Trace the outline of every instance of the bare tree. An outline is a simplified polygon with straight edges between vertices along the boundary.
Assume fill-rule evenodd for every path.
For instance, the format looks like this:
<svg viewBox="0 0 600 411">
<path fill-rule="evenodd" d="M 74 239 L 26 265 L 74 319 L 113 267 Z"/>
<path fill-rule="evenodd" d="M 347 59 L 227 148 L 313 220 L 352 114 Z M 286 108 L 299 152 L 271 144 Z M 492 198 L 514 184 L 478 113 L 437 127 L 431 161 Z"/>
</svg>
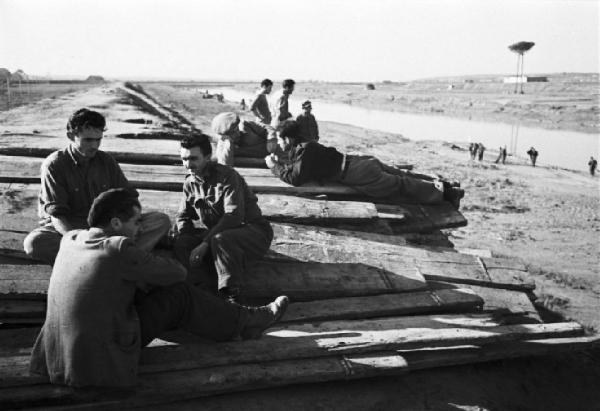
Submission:
<svg viewBox="0 0 600 411">
<path fill-rule="evenodd" d="M 517 62 L 517 73 L 516 78 L 515 89 L 514 93 L 517 93 L 519 82 L 519 70 L 521 74 L 521 88 L 520 93 L 523 94 L 523 80 L 524 54 L 532 48 L 536 44 L 533 42 L 521 41 L 508 46 L 509 50 L 515 53 L 517 53 L 518 57 Z"/>
</svg>

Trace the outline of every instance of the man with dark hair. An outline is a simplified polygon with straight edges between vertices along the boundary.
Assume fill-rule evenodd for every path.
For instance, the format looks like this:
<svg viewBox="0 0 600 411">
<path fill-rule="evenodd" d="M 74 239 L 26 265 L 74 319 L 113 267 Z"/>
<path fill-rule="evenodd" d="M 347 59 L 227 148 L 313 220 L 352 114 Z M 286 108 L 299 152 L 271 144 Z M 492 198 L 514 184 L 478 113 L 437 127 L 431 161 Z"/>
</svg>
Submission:
<svg viewBox="0 0 600 411">
<path fill-rule="evenodd" d="M 270 246 L 274 234 L 269 223 L 263 216 L 257 204 L 257 198 L 240 175 L 231 167 L 211 162 L 211 146 L 208 136 L 201 134 L 182 139 L 180 154 L 184 165 L 189 171 L 184 183 L 182 200 L 176 220 L 178 233 L 174 248 L 178 260 L 188 267 L 192 275 L 191 282 L 202 282 L 212 291 L 231 301 L 237 301 L 240 297 L 244 271 L 248 262 L 259 259 L 264 256 Z M 216 278 L 194 278 L 210 275 L 200 269 L 205 258 L 208 264 L 216 273 Z M 202 228 L 195 228 L 193 220 L 198 220 Z"/>
<path fill-rule="evenodd" d="M 218 140 L 216 150 L 216 158 L 218 163 L 226 165 L 234 166 L 234 156 L 251 157 L 263 157 L 268 154 L 267 147 L 267 132 L 265 128 L 252 121 L 241 121 L 238 115 L 232 112 L 225 112 L 219 114 L 213 118 L 211 125 L 213 132 L 218 135 Z"/>
<path fill-rule="evenodd" d="M 390 198 L 401 197 L 403 201 L 411 201 L 423 204 L 437 204 L 445 200 L 449 202 L 457 209 L 465 192 L 457 187 L 458 183 L 451 183 L 424 175 L 412 173 L 389 166 L 370 156 L 358 156 L 342 154 L 332 147 L 326 147 L 314 141 L 300 143 L 299 128 L 297 122 L 288 122 L 279 133 L 278 143 L 283 151 L 291 147 L 290 158 L 291 164 L 283 164 L 275 155 L 271 154 L 265 158 L 268 167 L 284 182 L 296 186 L 312 181 L 326 181 L 337 182 L 347 185 L 368 196 L 378 198 Z"/>
<path fill-rule="evenodd" d="M 315 118 L 312 113 L 312 107 L 311 102 L 308 100 L 302 104 L 303 113 L 297 116 L 296 120 L 298 124 L 299 128 L 299 133 L 301 142 L 315 141 L 319 141 L 319 132 L 317 123 Z"/>
<path fill-rule="evenodd" d="M 289 104 L 288 100 L 290 95 L 293 93 L 295 85 L 295 81 L 291 79 L 285 79 L 282 84 L 282 89 L 280 90 L 272 97 L 270 106 L 272 119 L 271 122 L 273 129 L 277 130 L 282 122 L 293 117 L 289 110 Z"/>
<path fill-rule="evenodd" d="M 134 190 L 120 188 L 105 191 L 94 200 L 88 216 L 89 229 L 69 231 L 63 238 L 50 279 L 46 320 L 32 350 L 30 369 L 33 373 L 48 376 L 52 383 L 80 386 L 108 386 L 129 387 L 135 385 L 141 349 L 165 331 L 181 328 L 203 337 L 218 341 L 224 341 L 236 338 L 258 338 L 264 330 L 280 319 L 288 305 L 288 298 L 283 295 L 267 306 L 250 308 L 229 303 L 183 282 L 186 276 L 186 269 L 173 259 L 157 257 L 137 247 L 135 241 L 141 225 L 141 207 Z M 146 294 L 135 287 L 140 282 L 155 286 Z"/>
<path fill-rule="evenodd" d="M 41 168 L 41 186 L 39 197 L 38 211 L 41 219 L 39 228 L 34 229 L 24 240 L 24 249 L 28 255 L 52 265 L 57 254 L 62 236 L 72 229 L 88 228 L 86 220 L 91 204 L 97 195 L 111 188 L 128 187 L 128 182 L 116 161 L 108 154 L 99 149 L 106 124 L 104 117 L 97 112 L 84 108 L 73 113 L 67 124 L 67 136 L 71 141 L 68 147 L 50 154 L 43 162 Z M 142 215 L 142 226 L 138 246 L 147 251 L 151 250 L 168 231 L 170 227 L 169 217 L 162 213 L 152 212 Z"/>
<path fill-rule="evenodd" d="M 250 107 L 250 111 L 255 115 L 257 120 L 263 127 L 270 126 L 271 120 L 272 119 L 267 97 L 272 91 L 273 82 L 269 79 L 264 79 L 261 83 L 261 87 L 260 91 L 256 94 L 254 99 Z"/>
</svg>

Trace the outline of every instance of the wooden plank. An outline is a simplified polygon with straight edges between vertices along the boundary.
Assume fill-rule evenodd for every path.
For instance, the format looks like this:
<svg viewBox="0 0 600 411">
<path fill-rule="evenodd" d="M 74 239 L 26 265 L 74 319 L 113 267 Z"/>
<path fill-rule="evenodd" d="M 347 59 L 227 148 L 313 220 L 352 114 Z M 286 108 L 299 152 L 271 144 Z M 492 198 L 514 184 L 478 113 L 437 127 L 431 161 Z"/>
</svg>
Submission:
<svg viewBox="0 0 600 411">
<path fill-rule="evenodd" d="M 382 263 L 378 266 L 372 266 L 365 263 L 325 263 L 282 261 L 261 261 L 250 267 L 244 276 L 245 280 L 244 293 L 248 298 L 267 299 L 284 293 L 294 300 L 306 300 L 378 294 L 422 289 L 426 287 L 425 279 L 413 270 L 405 269 L 402 265 L 391 263 Z M 11 298 L 17 295 L 32 298 L 44 298 L 47 292 L 51 270 L 49 266 L 41 265 L 24 265 L 2 264 L 0 274 L 0 298 Z"/>
<path fill-rule="evenodd" d="M 387 294 L 364 297 L 355 297 L 319 300 L 306 302 L 296 302 L 291 304 L 281 322 L 290 322 L 326 321 L 346 319 L 358 319 L 391 316 L 420 314 L 432 312 L 446 313 L 453 312 L 467 312 L 479 310 L 483 305 L 483 300 L 471 290 L 465 289 L 444 289 L 436 291 L 410 292 L 399 294 Z M 9 299 L 0 299 L 0 323 L 15 324 L 42 324 L 45 318 L 46 302 L 37 300 Z"/>
<path fill-rule="evenodd" d="M 148 165 L 181 165 L 181 157 L 177 154 L 161 154 L 143 153 L 112 151 L 106 151 L 120 163 Z M 0 148 L 0 154 L 6 156 L 17 156 L 41 158 L 45 158 L 53 152 L 64 147 L 47 148 L 39 147 L 22 147 L 4 146 Z M 238 157 L 235 158 L 235 166 L 254 168 L 267 168 L 263 158 Z"/>
<path fill-rule="evenodd" d="M 597 337 L 577 337 L 573 338 L 558 338 L 509 342 L 479 346 L 472 345 L 431 350 L 427 349 L 407 351 L 387 351 L 365 354 L 264 363 L 254 363 L 195 370 L 142 375 L 136 393 L 125 398 L 92 393 L 84 394 L 68 387 L 53 387 L 46 385 L 16 387 L 0 389 L 0 405 L 6 408 L 41 405 L 48 406 L 81 403 L 83 409 L 118 409 L 177 401 L 222 393 L 296 384 L 365 378 L 376 376 L 400 375 L 410 371 L 530 356 L 542 356 L 592 348 L 600 345 Z"/>
<path fill-rule="evenodd" d="M 501 312 L 506 323 L 513 322 L 532 322 L 541 323 L 542 321 L 529 296 L 529 292 L 471 285 L 466 285 L 462 284 L 460 289 L 467 289 L 473 292 L 482 299 L 484 303 L 482 308 L 486 312 Z M 432 290 L 453 289 L 458 285 L 445 282 L 428 281 L 428 287 Z"/>
<path fill-rule="evenodd" d="M 372 203 L 362 202 L 332 201 L 291 196 L 267 194 L 258 194 L 258 204 L 266 218 L 275 221 L 306 223 L 320 223 L 326 225 L 341 223 L 350 223 L 359 224 L 357 220 L 373 220 L 379 218 L 376 206 Z M 181 183 L 158 183 L 149 181 L 140 182 L 131 180 L 132 186 L 143 190 L 140 199 L 143 205 L 152 208 L 158 208 L 172 216 L 176 214 L 181 198 L 182 187 Z M 18 209 L 19 213 L 27 213 L 33 223 L 37 218 L 37 194 L 40 186 L 31 184 L 21 189 L 15 189 L 16 193 L 11 194 L 26 197 L 31 201 L 18 202 L 12 201 Z M 391 207 L 385 217 L 399 222 L 404 218 L 403 207 Z M 164 187 L 170 184 L 173 192 L 144 191 L 146 189 L 152 189 L 157 183 Z M 20 180 L 28 185 L 29 176 L 12 180 Z M 0 184 L 3 179 L 0 175 Z"/>
<path fill-rule="evenodd" d="M 142 352 L 141 363 L 143 373 L 182 369 L 202 368 L 237 363 L 284 360 L 370 352 L 391 349 L 414 349 L 426 347 L 441 347 L 468 344 L 486 344 L 495 342 L 583 335 L 583 326 L 573 322 L 542 324 L 518 324 L 502 325 L 502 315 L 490 313 L 478 314 L 446 314 L 363 320 L 347 320 L 312 323 L 284 323 L 272 328 L 259 340 L 238 341 L 215 343 L 196 337 L 184 338 L 184 344 L 179 344 L 179 334 L 173 334 L 170 339 L 155 340 Z M 0 381 L 9 380 L 12 370 L 6 367 L 0 367 Z M 28 345 L 13 348 L 28 356 L 33 343 L 31 339 Z M 29 338 L 33 335 L 30 328 L 26 328 L 25 335 Z M 11 364 L 18 364 L 18 360 L 13 353 Z M 6 331 L 0 329 L 0 336 Z M 21 363 L 28 363 L 25 357 Z"/>
</svg>

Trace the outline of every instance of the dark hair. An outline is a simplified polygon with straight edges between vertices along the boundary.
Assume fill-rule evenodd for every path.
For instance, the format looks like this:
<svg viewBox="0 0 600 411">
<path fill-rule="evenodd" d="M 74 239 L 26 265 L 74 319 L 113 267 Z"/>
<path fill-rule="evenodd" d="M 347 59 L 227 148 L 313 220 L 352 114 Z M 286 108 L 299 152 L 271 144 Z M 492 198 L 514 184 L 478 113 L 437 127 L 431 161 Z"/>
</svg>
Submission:
<svg viewBox="0 0 600 411">
<path fill-rule="evenodd" d="M 261 87 L 265 87 L 265 88 L 269 86 L 272 86 L 273 84 L 273 83 L 270 79 L 266 78 L 268 79 L 264 79 L 261 83 Z"/>
<path fill-rule="evenodd" d="M 299 124 L 295 121 L 288 121 L 283 124 L 282 128 L 279 133 L 279 134 L 281 138 L 285 138 L 286 137 L 294 140 L 294 142 L 298 141 L 299 136 L 300 128 Z"/>
<path fill-rule="evenodd" d="M 127 222 L 135 213 L 133 208 L 137 207 L 141 209 L 137 191 L 131 188 L 112 188 L 100 194 L 94 199 L 87 217 L 87 222 L 90 227 L 103 227 L 110 223 L 111 219 L 115 217 Z"/>
<path fill-rule="evenodd" d="M 295 85 L 295 81 L 292 79 L 285 79 L 282 84 L 283 88 L 290 88 L 294 86 Z"/>
<path fill-rule="evenodd" d="M 67 124 L 67 132 L 76 132 L 86 127 L 97 129 L 104 130 L 106 125 L 106 121 L 104 116 L 98 112 L 90 110 L 86 108 L 82 108 L 74 112 L 70 117 Z"/>
<path fill-rule="evenodd" d="M 208 156 L 212 154 L 212 147 L 210 142 L 210 138 L 208 135 L 201 133 L 184 137 L 180 142 L 182 148 L 190 149 L 193 147 L 199 147 L 201 150 L 204 156 Z"/>
</svg>

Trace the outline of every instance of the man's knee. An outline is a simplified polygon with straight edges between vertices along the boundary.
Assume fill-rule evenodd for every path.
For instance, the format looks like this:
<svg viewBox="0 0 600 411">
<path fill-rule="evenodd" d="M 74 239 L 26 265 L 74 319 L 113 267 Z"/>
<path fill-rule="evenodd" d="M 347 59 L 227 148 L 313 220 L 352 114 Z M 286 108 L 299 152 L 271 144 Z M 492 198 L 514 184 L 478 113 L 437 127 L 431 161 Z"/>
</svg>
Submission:
<svg viewBox="0 0 600 411">
<path fill-rule="evenodd" d="M 144 225 L 146 230 L 150 230 L 158 232 L 161 232 L 165 234 L 170 230 L 171 226 L 171 222 L 169 216 L 164 213 L 160 212 L 149 212 L 144 215 Z"/>
</svg>

